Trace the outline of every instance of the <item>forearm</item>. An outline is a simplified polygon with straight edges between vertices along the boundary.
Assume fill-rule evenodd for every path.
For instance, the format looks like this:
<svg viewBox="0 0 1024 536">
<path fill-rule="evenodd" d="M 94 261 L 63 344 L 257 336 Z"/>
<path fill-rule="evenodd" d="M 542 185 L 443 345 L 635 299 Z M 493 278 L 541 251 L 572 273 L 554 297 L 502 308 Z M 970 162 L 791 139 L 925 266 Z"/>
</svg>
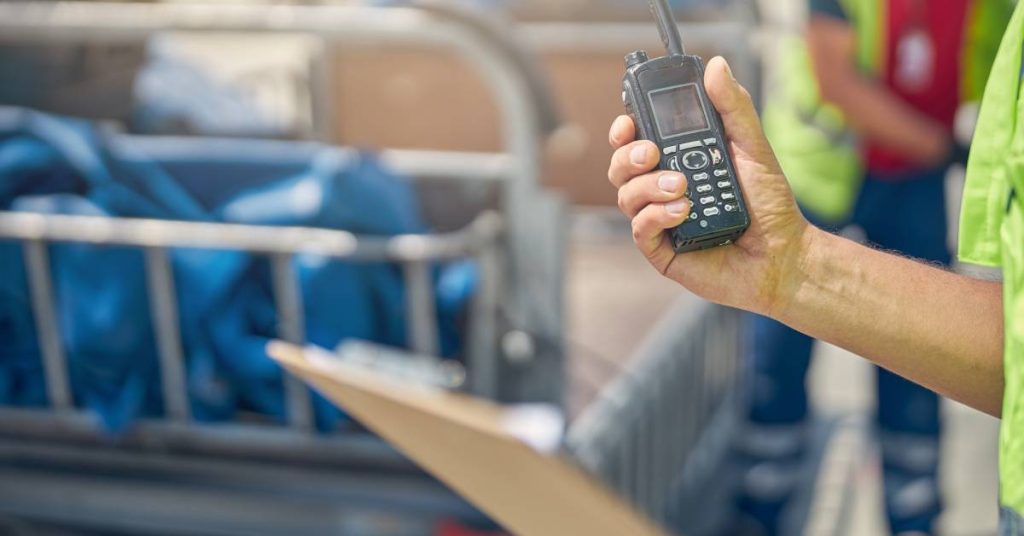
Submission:
<svg viewBox="0 0 1024 536">
<path fill-rule="evenodd" d="M 1003 322 L 1001 285 L 962 276 L 912 260 L 871 249 L 816 229 L 808 229 L 796 276 L 785 291 L 786 300 L 775 313 L 780 320 L 798 330 L 856 353 L 898 374 L 975 408 L 996 416 L 1000 415 L 1003 390 Z"/>
<path fill-rule="evenodd" d="M 951 135 L 942 125 L 908 106 L 874 81 L 857 74 L 845 77 L 833 87 L 825 91 L 826 99 L 841 109 L 851 125 L 863 138 L 894 150 L 924 165 L 931 165 L 945 157 L 950 145 Z"/>
<path fill-rule="evenodd" d="M 946 127 L 910 106 L 872 77 L 865 76 L 858 67 L 857 36 L 850 24 L 827 16 L 813 16 L 808 26 L 807 41 L 814 70 L 822 98 L 840 109 L 854 128 L 865 138 L 891 148 L 924 165 L 932 165 L 947 157 L 951 141 Z"/>
</svg>

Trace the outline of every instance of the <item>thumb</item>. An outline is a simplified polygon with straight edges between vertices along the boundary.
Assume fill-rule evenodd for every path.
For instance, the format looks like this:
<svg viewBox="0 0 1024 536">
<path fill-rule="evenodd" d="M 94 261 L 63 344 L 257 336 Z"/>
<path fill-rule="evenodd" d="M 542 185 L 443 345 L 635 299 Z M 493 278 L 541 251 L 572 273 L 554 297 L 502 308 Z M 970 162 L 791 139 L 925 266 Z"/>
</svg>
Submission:
<svg viewBox="0 0 1024 536">
<path fill-rule="evenodd" d="M 722 57 L 715 57 L 707 65 L 705 76 L 705 85 L 708 96 L 721 116 L 727 136 L 740 150 L 752 156 L 756 159 L 769 158 L 774 162 L 774 155 L 765 136 L 750 94 L 734 77 L 728 64 Z"/>
</svg>

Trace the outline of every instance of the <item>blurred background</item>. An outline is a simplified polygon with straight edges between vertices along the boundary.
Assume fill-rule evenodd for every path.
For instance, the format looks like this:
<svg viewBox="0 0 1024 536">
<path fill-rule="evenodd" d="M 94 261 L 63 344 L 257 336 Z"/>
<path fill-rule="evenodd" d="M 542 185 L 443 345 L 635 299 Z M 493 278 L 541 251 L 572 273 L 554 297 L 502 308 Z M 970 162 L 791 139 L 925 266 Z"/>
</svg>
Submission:
<svg viewBox="0 0 1024 536">
<path fill-rule="evenodd" d="M 464 391 L 503 403 L 544 403 L 565 414 L 564 452 L 642 512 L 679 534 L 887 534 L 884 478 L 875 428 L 875 375 L 866 361 L 819 344 L 807 380 L 811 401 L 797 457 L 786 462 L 774 530 L 746 522 L 741 496 L 752 481 L 773 481 L 741 445 L 751 441 L 745 409 L 752 392 L 751 356 L 757 343 L 747 316 L 705 303 L 652 273 L 634 247 L 607 180 L 609 123 L 621 112 L 622 56 L 635 49 L 662 50 L 646 1 L 638 0 L 501 0 L 301 2 L 160 1 L 156 2 L 0 2 L 0 534 L 259 534 L 450 535 L 503 534 L 499 527 L 270 362 L 263 345 L 274 338 L 338 349 L 339 358 L 382 360 L 427 371 L 453 364 L 465 372 Z M 723 55 L 760 105 L 777 98 L 788 39 L 801 35 L 807 16 L 807 0 L 674 0 L 684 41 L 693 55 Z M 996 534 L 998 421 L 943 401 L 939 477 L 944 507 L 935 524 L 937 534 Z M 954 165 L 944 179 L 950 223 L 955 221 L 962 172 Z"/>
</svg>

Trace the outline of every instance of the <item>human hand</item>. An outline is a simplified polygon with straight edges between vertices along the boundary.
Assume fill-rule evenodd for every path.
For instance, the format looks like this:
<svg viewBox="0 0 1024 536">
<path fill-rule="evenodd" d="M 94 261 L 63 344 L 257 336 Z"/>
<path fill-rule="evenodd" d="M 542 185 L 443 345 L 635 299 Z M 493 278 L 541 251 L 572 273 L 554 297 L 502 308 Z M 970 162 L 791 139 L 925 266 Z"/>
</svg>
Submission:
<svg viewBox="0 0 1024 536">
<path fill-rule="evenodd" d="M 750 95 L 735 79 L 724 59 L 715 57 L 706 67 L 705 84 L 710 99 L 721 115 L 729 141 L 728 145 L 751 216 L 751 226 L 735 244 L 682 255 L 676 254 L 665 231 L 680 225 L 688 216 L 692 204 L 685 198 L 686 178 L 682 173 L 656 171 L 661 156 L 658 147 L 650 141 L 635 141 L 636 131 L 632 119 L 627 116 L 618 117 L 611 127 L 610 142 L 616 150 L 609 171 L 609 180 L 619 191 L 619 207 L 632 221 L 633 236 L 638 248 L 659 272 L 699 295 L 712 301 L 769 315 L 778 310 L 795 291 L 801 263 L 813 230 L 799 210 L 787 181 L 764 134 Z"/>
</svg>

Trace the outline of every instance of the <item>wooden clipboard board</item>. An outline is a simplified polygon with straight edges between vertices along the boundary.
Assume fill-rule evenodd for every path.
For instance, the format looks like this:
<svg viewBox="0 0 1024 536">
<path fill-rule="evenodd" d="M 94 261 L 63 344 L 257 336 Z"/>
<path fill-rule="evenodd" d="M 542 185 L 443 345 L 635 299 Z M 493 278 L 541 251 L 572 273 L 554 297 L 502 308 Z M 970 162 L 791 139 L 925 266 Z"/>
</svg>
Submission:
<svg viewBox="0 0 1024 536">
<path fill-rule="evenodd" d="M 305 382 L 513 533 L 525 536 L 662 536 L 663 531 L 562 455 L 537 450 L 508 431 L 509 411 L 491 402 L 444 390 L 409 384 L 370 370 L 330 359 L 325 351 L 275 342 L 268 345 L 268 353 L 291 373 Z"/>
</svg>

